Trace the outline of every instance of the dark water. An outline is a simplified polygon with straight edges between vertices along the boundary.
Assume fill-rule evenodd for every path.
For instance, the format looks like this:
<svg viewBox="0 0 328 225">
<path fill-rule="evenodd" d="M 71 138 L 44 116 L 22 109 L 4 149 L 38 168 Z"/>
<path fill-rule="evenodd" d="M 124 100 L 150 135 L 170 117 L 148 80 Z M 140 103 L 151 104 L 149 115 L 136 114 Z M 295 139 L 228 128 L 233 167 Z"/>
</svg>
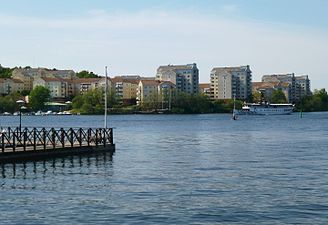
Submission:
<svg viewBox="0 0 328 225">
<path fill-rule="evenodd" d="M 328 224 L 328 113 L 312 113 L 300 118 L 298 114 L 287 116 L 246 116 L 232 122 L 229 115 L 135 115 L 109 117 L 109 124 L 114 127 L 114 139 L 117 147 L 115 155 L 102 155 L 86 157 L 71 157 L 41 162 L 0 166 L 0 223 L 7 224 L 136 224 L 236 224 Z M 103 116 L 51 116 L 49 117 L 23 117 L 23 125 L 30 126 L 97 127 L 103 125 Z M 19 117 L 0 117 L 0 126 L 17 125 Z"/>
</svg>

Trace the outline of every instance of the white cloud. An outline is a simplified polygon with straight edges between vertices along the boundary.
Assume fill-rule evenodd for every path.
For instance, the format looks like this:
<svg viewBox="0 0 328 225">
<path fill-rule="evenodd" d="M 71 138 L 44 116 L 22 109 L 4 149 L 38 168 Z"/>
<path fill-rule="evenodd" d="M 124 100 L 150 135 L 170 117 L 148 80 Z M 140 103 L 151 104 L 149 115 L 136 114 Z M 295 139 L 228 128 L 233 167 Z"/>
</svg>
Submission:
<svg viewBox="0 0 328 225">
<path fill-rule="evenodd" d="M 200 69 L 201 76 L 200 80 L 204 82 L 209 80 L 209 74 L 212 67 L 216 66 L 239 65 L 250 64 L 254 73 L 253 80 L 259 80 L 262 74 L 291 72 L 300 73 L 308 73 L 315 88 L 328 87 L 328 79 L 324 74 L 325 60 L 328 56 L 327 33 L 303 27 L 294 27 L 287 25 L 271 24 L 233 20 L 213 15 L 202 15 L 195 12 L 171 11 L 145 11 L 133 14 L 121 12 L 109 14 L 101 10 L 92 10 L 83 17 L 79 18 L 50 18 L 24 17 L 8 15 L 0 15 L 0 25 L 3 31 L 0 37 L 0 63 L 7 66 L 25 65 L 55 67 L 59 68 L 88 69 L 102 74 L 104 65 L 109 65 L 111 70 L 112 74 L 137 73 L 153 76 L 159 64 L 176 64 L 197 62 Z M 230 10 L 238 10 L 231 6 Z"/>
</svg>

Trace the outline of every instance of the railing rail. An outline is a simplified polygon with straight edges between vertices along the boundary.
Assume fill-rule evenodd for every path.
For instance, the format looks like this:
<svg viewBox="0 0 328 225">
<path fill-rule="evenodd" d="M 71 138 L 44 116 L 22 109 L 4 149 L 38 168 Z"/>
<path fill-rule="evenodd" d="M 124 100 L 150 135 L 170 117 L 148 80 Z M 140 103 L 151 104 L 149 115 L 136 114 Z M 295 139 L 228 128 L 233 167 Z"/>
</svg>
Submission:
<svg viewBox="0 0 328 225">
<path fill-rule="evenodd" d="M 85 146 L 100 146 L 113 145 L 113 128 L 71 128 L 67 129 L 61 128 L 23 128 L 25 129 L 7 127 L 7 129 L 3 129 L 0 132 L 0 154 L 6 152 L 24 151 L 53 149 L 60 148 L 78 147 Z"/>
</svg>

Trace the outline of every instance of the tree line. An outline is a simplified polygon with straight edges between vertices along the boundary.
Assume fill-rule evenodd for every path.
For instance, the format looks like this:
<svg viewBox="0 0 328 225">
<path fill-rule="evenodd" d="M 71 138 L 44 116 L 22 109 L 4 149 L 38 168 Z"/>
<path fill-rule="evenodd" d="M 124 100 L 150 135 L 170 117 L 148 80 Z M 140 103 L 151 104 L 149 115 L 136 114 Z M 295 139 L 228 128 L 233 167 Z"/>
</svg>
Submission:
<svg viewBox="0 0 328 225">
<path fill-rule="evenodd" d="M 230 99 L 228 100 L 212 100 L 207 96 L 203 94 L 197 94 L 191 95 L 181 92 L 175 92 L 168 96 L 150 96 L 138 105 L 125 105 L 118 99 L 116 97 L 114 91 L 109 91 L 108 96 L 108 106 L 111 113 L 134 113 L 142 111 L 164 111 L 172 113 L 185 114 L 219 113 L 228 113 L 232 112 L 234 101 Z M 84 94 L 75 96 L 72 101 L 72 112 L 82 114 L 102 114 L 104 110 L 104 91 L 100 89 L 91 90 Z M 328 111 L 328 95 L 325 89 L 315 90 L 313 95 L 304 97 L 295 107 L 297 111 L 309 112 L 320 111 Z M 25 106 L 31 111 L 46 110 L 46 102 L 50 101 L 50 90 L 41 86 L 37 86 L 29 93 L 29 103 Z M 11 113 L 19 111 L 19 105 L 15 102 L 23 97 L 21 93 L 13 93 L 5 96 L 0 96 L 0 113 L 9 112 Z M 271 103 L 284 103 L 284 99 L 282 95 L 277 92 L 276 97 L 273 97 Z M 235 100 L 236 109 L 241 109 L 243 102 L 239 100 Z"/>
<path fill-rule="evenodd" d="M 49 101 L 50 101 L 50 90 L 42 86 L 36 86 L 29 94 L 29 102 L 26 106 L 28 111 L 32 111 L 45 110 L 46 106 L 45 103 Z M 17 92 L 16 93 L 12 93 L 4 96 L 0 96 L 0 112 L 2 113 L 7 112 L 12 113 L 16 112 L 20 110 L 20 105 L 16 102 L 26 96 L 21 93 Z"/>
</svg>

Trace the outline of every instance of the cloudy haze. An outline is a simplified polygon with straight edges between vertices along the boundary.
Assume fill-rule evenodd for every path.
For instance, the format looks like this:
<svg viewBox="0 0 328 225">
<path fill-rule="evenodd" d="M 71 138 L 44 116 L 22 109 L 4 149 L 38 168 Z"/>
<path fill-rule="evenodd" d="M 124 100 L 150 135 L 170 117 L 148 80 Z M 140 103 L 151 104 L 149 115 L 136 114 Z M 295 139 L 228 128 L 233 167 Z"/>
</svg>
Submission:
<svg viewBox="0 0 328 225">
<path fill-rule="evenodd" d="M 15 6 L 0 9 L 0 25 L 1 29 L 0 44 L 0 63 L 4 66 L 26 66 L 81 70 L 86 69 L 103 75 L 104 65 L 109 65 L 111 76 L 122 74 L 140 74 L 146 76 L 154 76 L 159 65 L 166 64 L 183 64 L 196 62 L 200 70 L 200 82 L 209 82 L 210 71 L 213 67 L 224 66 L 250 65 L 253 72 L 253 81 L 259 81 L 263 74 L 282 73 L 309 74 L 313 88 L 328 88 L 328 79 L 325 64 L 328 57 L 328 32 L 321 20 L 315 25 L 315 18 L 311 17 L 303 22 L 276 20 L 272 17 L 261 19 L 262 15 L 255 18 L 244 14 L 243 5 L 238 1 L 234 4 L 227 4 L 225 0 L 220 4 L 215 4 L 215 10 L 200 10 L 197 1 L 185 8 L 181 7 L 164 7 L 147 6 L 146 1 L 143 6 L 136 9 L 126 8 L 122 6 L 101 7 L 96 3 L 101 1 L 95 1 L 94 6 L 90 3 L 87 8 L 82 8 L 78 13 L 76 9 L 69 10 L 72 4 L 61 2 L 61 6 L 66 6 L 65 13 L 56 15 L 57 10 L 39 7 L 39 13 L 26 13 L 20 10 L 14 11 Z M 314 21 L 309 24 L 310 18 Z"/>
</svg>

